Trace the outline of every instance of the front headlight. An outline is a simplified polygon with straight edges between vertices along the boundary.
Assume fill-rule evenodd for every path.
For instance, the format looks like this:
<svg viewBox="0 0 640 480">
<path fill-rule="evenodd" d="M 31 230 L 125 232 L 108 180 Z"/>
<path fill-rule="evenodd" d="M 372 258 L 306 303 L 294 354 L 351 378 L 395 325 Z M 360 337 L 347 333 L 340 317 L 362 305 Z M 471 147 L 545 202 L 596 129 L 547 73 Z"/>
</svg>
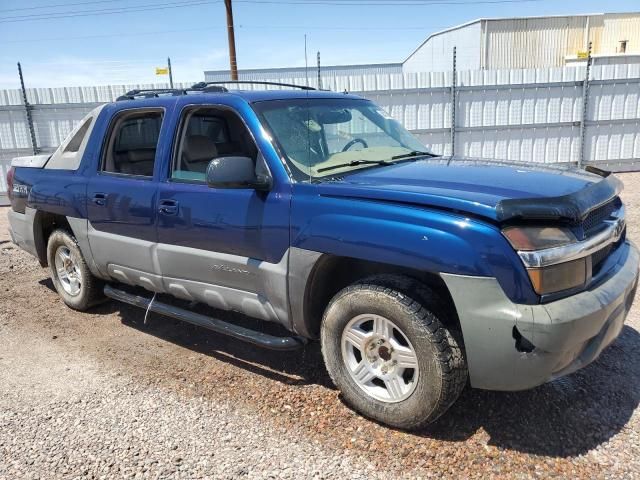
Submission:
<svg viewBox="0 0 640 480">
<path fill-rule="evenodd" d="M 566 245 L 577 241 L 574 235 L 569 229 L 552 227 L 509 227 L 503 230 L 503 233 L 515 249 L 521 251 L 528 251 L 539 250 Z"/>
<path fill-rule="evenodd" d="M 528 267 L 527 271 L 535 291 L 540 295 L 554 293 L 584 285 L 587 278 L 587 257 L 580 259 L 542 267 Z M 569 229 L 553 227 L 509 227 L 503 230 L 503 234 L 517 252 L 530 252 L 564 246 L 578 241 Z"/>
</svg>

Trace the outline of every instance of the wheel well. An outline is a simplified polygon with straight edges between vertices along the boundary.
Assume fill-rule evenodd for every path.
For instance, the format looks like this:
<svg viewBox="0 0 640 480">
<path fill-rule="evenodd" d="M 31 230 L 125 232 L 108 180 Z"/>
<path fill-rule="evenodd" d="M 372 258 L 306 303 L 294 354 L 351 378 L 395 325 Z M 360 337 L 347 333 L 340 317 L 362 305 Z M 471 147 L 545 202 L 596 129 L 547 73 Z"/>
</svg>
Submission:
<svg viewBox="0 0 640 480">
<path fill-rule="evenodd" d="M 34 241 L 37 254 L 40 263 L 42 267 L 48 266 L 47 253 L 47 247 L 48 239 L 52 232 L 58 228 L 62 228 L 72 232 L 72 230 L 65 216 L 46 212 L 37 212 L 34 219 Z"/>
<path fill-rule="evenodd" d="M 386 274 L 398 275 L 412 279 L 426 286 L 439 296 L 442 302 L 442 307 L 446 310 L 444 318 L 440 319 L 444 324 L 460 331 L 460 324 L 452 297 L 442 278 L 437 274 L 408 268 L 351 258 L 326 255 L 319 260 L 310 275 L 305 292 L 304 313 L 307 332 L 317 338 L 319 334 L 322 317 L 327 306 L 333 296 L 344 288 L 358 281 L 375 275 Z"/>
</svg>

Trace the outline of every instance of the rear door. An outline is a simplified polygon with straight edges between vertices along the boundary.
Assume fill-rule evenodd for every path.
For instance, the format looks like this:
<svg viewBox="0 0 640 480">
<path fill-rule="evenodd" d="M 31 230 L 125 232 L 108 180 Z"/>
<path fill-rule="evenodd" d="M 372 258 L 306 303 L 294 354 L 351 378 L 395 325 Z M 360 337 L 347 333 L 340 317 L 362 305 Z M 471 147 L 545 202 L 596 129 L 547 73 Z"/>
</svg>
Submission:
<svg viewBox="0 0 640 480">
<path fill-rule="evenodd" d="M 98 267 L 103 273 L 126 283 L 140 285 L 155 291 L 161 290 L 160 276 L 154 257 L 156 241 L 156 199 L 158 183 L 154 174 L 156 165 L 159 161 L 158 144 L 165 113 L 163 108 L 132 108 L 120 111 L 111 120 L 102 148 L 97 173 L 89 180 L 87 191 L 88 237 L 93 257 Z"/>
<path fill-rule="evenodd" d="M 239 115 L 230 107 L 201 104 L 186 106 L 181 112 L 175 139 L 171 167 L 166 179 L 160 183 L 158 197 L 158 260 L 163 276 L 165 290 L 178 297 L 202 302 L 218 308 L 239 311 L 258 318 L 286 322 L 288 317 L 286 299 L 287 254 L 289 243 L 289 216 L 290 194 L 289 185 L 276 185 L 269 193 L 251 189 L 220 189 L 208 187 L 205 181 L 206 168 L 211 160 L 224 156 L 253 158 L 256 169 L 262 172 L 267 167 L 249 129 Z"/>
</svg>

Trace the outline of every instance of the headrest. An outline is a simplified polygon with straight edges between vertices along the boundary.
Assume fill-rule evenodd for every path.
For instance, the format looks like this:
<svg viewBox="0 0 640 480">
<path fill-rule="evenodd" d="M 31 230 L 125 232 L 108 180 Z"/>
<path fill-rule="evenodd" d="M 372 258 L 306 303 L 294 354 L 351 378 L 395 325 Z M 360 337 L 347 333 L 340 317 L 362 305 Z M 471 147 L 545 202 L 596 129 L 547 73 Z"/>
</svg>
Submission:
<svg viewBox="0 0 640 480">
<path fill-rule="evenodd" d="M 128 162 L 133 163 L 141 162 L 146 161 L 153 161 L 155 157 L 155 150 L 129 150 L 127 153 Z"/>
<path fill-rule="evenodd" d="M 218 153 L 216 145 L 209 137 L 201 135 L 192 135 L 185 138 L 185 142 L 183 151 L 190 160 L 209 160 L 218 156 Z"/>
</svg>

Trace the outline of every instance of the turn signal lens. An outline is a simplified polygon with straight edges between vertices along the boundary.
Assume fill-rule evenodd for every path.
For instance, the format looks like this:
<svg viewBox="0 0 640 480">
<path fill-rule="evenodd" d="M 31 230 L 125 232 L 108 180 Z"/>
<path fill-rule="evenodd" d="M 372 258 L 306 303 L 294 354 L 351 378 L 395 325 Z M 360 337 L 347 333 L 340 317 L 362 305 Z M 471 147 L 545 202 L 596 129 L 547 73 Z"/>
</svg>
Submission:
<svg viewBox="0 0 640 480">
<path fill-rule="evenodd" d="M 530 251 L 556 247 L 576 242 L 576 239 L 572 232 L 568 229 L 552 227 L 510 227 L 503 230 L 503 234 L 508 240 L 514 249 L 522 251 Z"/>
<path fill-rule="evenodd" d="M 587 257 L 581 259 L 541 268 L 529 268 L 527 270 L 535 291 L 540 295 L 553 293 L 581 286 L 585 284 L 587 276 Z"/>
<path fill-rule="evenodd" d="M 9 200 L 12 200 L 13 195 L 14 173 L 15 172 L 13 167 L 10 167 L 7 173 L 6 178 L 7 188 L 7 192 Z"/>
</svg>

